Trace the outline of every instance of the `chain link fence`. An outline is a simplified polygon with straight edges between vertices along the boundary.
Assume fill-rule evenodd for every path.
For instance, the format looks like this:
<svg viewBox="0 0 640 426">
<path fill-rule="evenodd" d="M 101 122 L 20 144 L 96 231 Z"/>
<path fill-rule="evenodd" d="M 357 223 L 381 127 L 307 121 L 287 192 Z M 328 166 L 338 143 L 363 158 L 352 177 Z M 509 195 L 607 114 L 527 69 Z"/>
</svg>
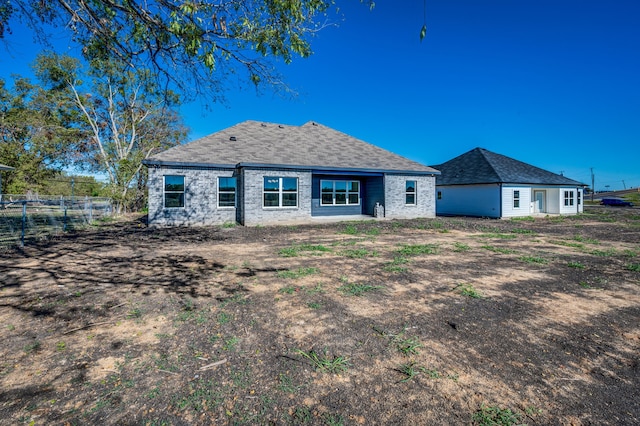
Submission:
<svg viewBox="0 0 640 426">
<path fill-rule="evenodd" d="M 4 246 L 19 245 L 23 246 L 31 241 L 46 239 L 73 230 L 84 228 L 112 215 L 112 206 L 110 198 L 94 197 L 78 197 L 15 195 L 2 194 L 0 198 L 0 247 Z"/>
</svg>

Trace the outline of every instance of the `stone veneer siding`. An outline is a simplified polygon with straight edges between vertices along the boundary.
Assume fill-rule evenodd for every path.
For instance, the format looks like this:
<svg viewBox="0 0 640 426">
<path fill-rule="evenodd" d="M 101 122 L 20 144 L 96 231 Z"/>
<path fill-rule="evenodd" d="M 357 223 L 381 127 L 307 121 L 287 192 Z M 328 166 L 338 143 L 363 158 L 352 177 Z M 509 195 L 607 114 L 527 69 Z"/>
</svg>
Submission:
<svg viewBox="0 0 640 426">
<path fill-rule="evenodd" d="M 238 201 L 240 208 L 239 215 L 239 222 L 246 226 L 305 222 L 311 218 L 311 199 L 312 193 L 311 188 L 312 176 L 311 171 L 300 171 L 248 168 L 242 168 L 240 172 L 239 186 L 241 195 Z M 297 207 L 283 207 L 279 208 L 269 207 L 263 207 L 263 177 L 298 177 L 298 194 Z"/>
<path fill-rule="evenodd" d="M 384 178 L 385 196 L 385 217 L 390 219 L 395 218 L 401 219 L 402 218 L 407 219 L 414 218 L 435 217 L 436 212 L 435 205 L 435 176 L 420 176 L 396 175 L 386 174 Z M 416 181 L 417 188 L 416 195 L 416 205 L 406 205 L 406 181 L 411 180 Z"/>
<path fill-rule="evenodd" d="M 155 167 L 151 166 L 148 170 L 149 174 L 148 185 L 149 193 L 148 208 L 149 206 L 148 223 L 152 226 L 179 226 L 216 225 L 231 222 L 236 223 L 236 208 L 225 207 L 218 208 L 217 203 L 218 177 L 234 177 L 234 169 L 192 168 L 177 168 Z M 185 177 L 185 206 L 181 208 L 164 208 L 164 175 L 180 175 Z M 236 189 L 236 205 L 238 202 L 238 193 Z"/>
<path fill-rule="evenodd" d="M 248 168 L 234 169 L 149 167 L 149 178 L 148 182 L 149 194 L 149 226 L 195 226 L 218 225 L 237 222 L 247 226 L 309 222 L 311 218 L 312 190 L 312 171 L 303 171 Z M 408 218 L 435 217 L 435 176 L 384 175 L 384 205 L 386 218 Z M 298 177 L 298 207 L 270 208 L 263 207 L 263 180 L 264 176 L 273 177 Z M 165 175 L 180 175 L 185 177 L 185 206 L 181 208 L 164 208 L 164 193 L 163 188 Z M 217 177 L 236 177 L 237 181 L 236 202 L 237 208 L 217 208 Z M 416 205 L 405 205 L 405 183 L 408 179 L 417 181 Z"/>
</svg>

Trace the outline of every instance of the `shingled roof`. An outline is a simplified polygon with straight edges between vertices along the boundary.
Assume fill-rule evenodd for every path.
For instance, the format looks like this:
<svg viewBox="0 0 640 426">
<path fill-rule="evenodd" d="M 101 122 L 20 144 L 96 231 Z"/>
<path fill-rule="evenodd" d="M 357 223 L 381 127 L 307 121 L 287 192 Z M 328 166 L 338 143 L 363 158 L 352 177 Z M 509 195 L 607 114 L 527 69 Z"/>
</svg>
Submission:
<svg viewBox="0 0 640 426">
<path fill-rule="evenodd" d="M 253 121 L 246 121 L 181 146 L 174 147 L 144 161 L 148 165 L 189 166 L 217 166 L 226 167 L 251 166 L 335 170 L 349 170 L 391 172 L 407 172 L 423 174 L 439 174 L 436 170 L 317 123 L 309 122 L 301 126 L 291 126 Z"/>
<path fill-rule="evenodd" d="M 558 174 L 553 173 L 503 155 L 492 152 L 482 148 L 476 148 L 436 167 L 442 174 L 436 177 L 436 185 L 463 185 L 476 184 L 499 183 L 585 186 L 581 183 Z"/>
</svg>

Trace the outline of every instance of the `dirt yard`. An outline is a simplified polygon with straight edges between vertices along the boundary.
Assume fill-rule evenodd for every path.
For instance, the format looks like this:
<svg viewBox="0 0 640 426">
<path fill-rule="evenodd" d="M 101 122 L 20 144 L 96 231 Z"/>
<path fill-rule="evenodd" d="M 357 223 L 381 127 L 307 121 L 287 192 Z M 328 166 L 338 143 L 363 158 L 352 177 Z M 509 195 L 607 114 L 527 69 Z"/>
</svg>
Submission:
<svg viewBox="0 0 640 426">
<path fill-rule="evenodd" d="M 148 229 L 142 219 L 110 224 L 0 253 L 0 424 L 61 425 L 216 425 L 220 424 L 411 425 L 527 424 L 532 425 L 640 425 L 640 209 L 589 207 L 584 215 L 509 221 L 451 218 L 398 221 L 345 222 L 318 226 Z"/>
</svg>

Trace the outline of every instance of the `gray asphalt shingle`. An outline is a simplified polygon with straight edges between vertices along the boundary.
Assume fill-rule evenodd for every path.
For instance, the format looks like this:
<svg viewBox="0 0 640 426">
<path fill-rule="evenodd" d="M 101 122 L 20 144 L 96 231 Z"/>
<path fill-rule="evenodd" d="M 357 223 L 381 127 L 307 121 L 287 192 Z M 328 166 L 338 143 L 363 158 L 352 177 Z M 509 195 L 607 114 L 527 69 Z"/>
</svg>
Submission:
<svg viewBox="0 0 640 426">
<path fill-rule="evenodd" d="M 495 183 L 536 184 L 549 185 L 560 185 L 583 186 L 582 183 L 511 158 L 482 148 L 476 148 L 435 167 L 442 173 L 436 179 L 436 185 L 461 185 Z"/>
<path fill-rule="evenodd" d="M 317 168 L 398 171 L 406 171 L 438 174 L 437 170 L 421 164 L 315 122 L 308 122 L 301 126 L 292 126 L 258 122 L 249 120 L 186 144 L 172 148 L 147 159 L 146 164 L 166 164 L 223 165 L 234 167 L 239 164 L 260 164 L 272 166 L 286 166 L 300 168 Z"/>
</svg>

